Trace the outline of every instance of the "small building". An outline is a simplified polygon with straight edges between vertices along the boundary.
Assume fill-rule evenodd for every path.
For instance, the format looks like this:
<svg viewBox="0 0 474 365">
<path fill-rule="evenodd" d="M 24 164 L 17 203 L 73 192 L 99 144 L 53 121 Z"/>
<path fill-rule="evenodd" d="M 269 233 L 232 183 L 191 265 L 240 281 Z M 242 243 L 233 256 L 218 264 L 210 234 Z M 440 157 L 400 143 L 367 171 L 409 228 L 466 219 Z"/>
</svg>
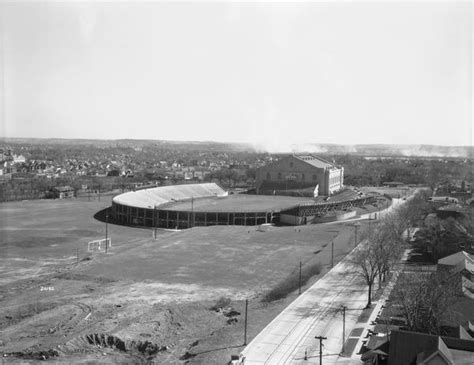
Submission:
<svg viewBox="0 0 474 365">
<path fill-rule="evenodd" d="M 429 202 L 436 205 L 458 204 L 460 204 L 459 203 L 458 199 L 453 197 L 447 196 L 434 196 L 429 198 L 428 197 L 428 202 Z"/>
<path fill-rule="evenodd" d="M 451 217 L 453 218 L 457 218 L 462 216 L 465 215 L 466 211 L 458 205 L 454 204 L 449 204 L 451 205 L 445 205 L 438 208 L 437 207 L 436 213 L 439 218 L 444 219 Z"/>
<path fill-rule="evenodd" d="M 53 197 L 54 198 L 64 199 L 68 198 L 72 198 L 75 196 L 75 192 L 73 187 L 69 186 L 62 186 L 60 187 L 55 187 L 52 189 Z"/>
<path fill-rule="evenodd" d="M 433 335 L 422 333 L 399 330 L 392 330 L 390 336 L 388 360 L 388 365 L 460 365 L 471 364 L 474 357 L 474 341 L 470 335 L 464 330 L 460 338 Z"/>
<path fill-rule="evenodd" d="M 452 274 L 458 274 L 461 281 L 461 288 L 464 295 L 469 298 L 474 299 L 474 256 L 464 251 L 461 251 L 454 254 L 445 257 L 438 260 L 437 269 L 441 271 L 446 271 Z"/>
<path fill-rule="evenodd" d="M 279 193 L 291 190 L 310 190 L 313 196 L 323 195 L 329 196 L 343 189 L 343 182 L 344 168 L 318 157 L 309 155 L 290 155 L 285 157 L 280 160 L 272 162 L 258 169 L 256 173 L 256 186 L 257 194 L 272 194 Z"/>
</svg>

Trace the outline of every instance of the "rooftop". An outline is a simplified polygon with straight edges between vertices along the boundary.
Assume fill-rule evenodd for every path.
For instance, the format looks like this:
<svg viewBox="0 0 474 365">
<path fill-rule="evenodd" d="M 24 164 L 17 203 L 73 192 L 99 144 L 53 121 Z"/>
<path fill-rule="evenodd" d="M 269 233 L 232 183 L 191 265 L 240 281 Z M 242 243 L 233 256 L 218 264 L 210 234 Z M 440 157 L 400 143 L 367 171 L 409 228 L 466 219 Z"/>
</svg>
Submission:
<svg viewBox="0 0 474 365">
<path fill-rule="evenodd" d="M 438 264 L 441 265 L 451 266 L 455 266 L 468 259 L 471 261 L 474 261 L 474 257 L 466 252 L 464 251 L 460 251 L 456 253 L 442 258 L 438 260 Z"/>
<path fill-rule="evenodd" d="M 416 364 L 420 357 L 424 359 L 428 358 L 437 351 L 441 352 L 451 360 L 450 364 L 469 364 L 464 362 L 465 359 L 471 359 L 474 354 L 474 340 L 470 340 L 448 337 L 444 337 L 422 333 L 397 330 L 393 330 L 390 337 L 389 356 L 389 365 L 405 365 Z"/>
<path fill-rule="evenodd" d="M 319 157 L 312 155 L 306 154 L 308 155 L 293 155 L 294 157 L 311 165 L 315 167 L 324 169 L 325 168 L 336 168 L 335 164 L 329 162 Z"/>
</svg>

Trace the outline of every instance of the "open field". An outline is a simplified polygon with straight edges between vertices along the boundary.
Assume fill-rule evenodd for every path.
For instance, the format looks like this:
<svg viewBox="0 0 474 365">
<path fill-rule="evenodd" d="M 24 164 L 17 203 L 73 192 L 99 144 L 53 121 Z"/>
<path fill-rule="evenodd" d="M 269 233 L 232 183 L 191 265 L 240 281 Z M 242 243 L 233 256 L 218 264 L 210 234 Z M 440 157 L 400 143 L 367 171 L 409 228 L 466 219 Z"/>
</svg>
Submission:
<svg viewBox="0 0 474 365">
<path fill-rule="evenodd" d="M 269 211 L 273 210 L 278 211 L 290 208 L 299 204 L 308 202 L 312 202 L 315 200 L 309 198 L 285 196 L 274 196 L 254 195 L 237 194 L 226 197 L 193 200 L 193 210 L 197 212 L 256 212 Z M 191 201 L 187 201 L 174 203 L 167 208 L 171 210 L 186 211 L 191 211 Z"/>
<path fill-rule="evenodd" d="M 87 241 L 105 237 L 105 224 L 93 219 L 93 215 L 110 204 L 110 197 L 102 197 L 102 201 L 73 200 L 27 201 L 2 204 L 0 222 L 1 245 L 0 302 L 0 351 L 9 355 L 2 360 L 54 357 L 55 361 L 70 362 L 97 361 L 109 363 L 139 361 L 152 358 L 159 363 L 183 363 L 186 357 L 190 363 L 221 363 L 229 359 L 230 353 L 237 353 L 243 342 L 243 315 L 230 318 L 209 309 L 220 297 L 230 297 L 232 307 L 242 314 L 244 299 L 249 298 L 249 341 L 297 294 L 265 305 L 259 301 L 264 293 L 297 269 L 301 260 L 305 264 L 320 262 L 325 273 L 329 264 L 334 241 L 335 263 L 353 247 L 353 226 L 344 224 L 312 225 L 297 227 L 272 227 L 260 232 L 257 227 L 223 226 L 195 228 L 178 232 L 160 231 L 155 241 L 150 230 L 108 224 L 108 233 L 113 246 L 109 253 L 87 253 Z M 306 284 L 311 285 L 317 277 Z"/>
</svg>

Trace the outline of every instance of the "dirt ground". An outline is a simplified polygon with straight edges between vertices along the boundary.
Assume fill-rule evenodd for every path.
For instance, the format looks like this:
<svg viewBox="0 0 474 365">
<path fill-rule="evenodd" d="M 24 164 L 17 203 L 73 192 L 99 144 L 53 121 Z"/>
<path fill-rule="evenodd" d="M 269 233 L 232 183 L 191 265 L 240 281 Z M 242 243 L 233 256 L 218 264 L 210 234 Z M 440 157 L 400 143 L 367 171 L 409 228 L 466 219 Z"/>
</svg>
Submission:
<svg viewBox="0 0 474 365">
<path fill-rule="evenodd" d="M 331 242 L 334 242 L 335 263 L 354 247 L 354 229 L 350 223 L 342 223 L 293 227 L 271 227 L 262 231 L 255 227 L 224 226 L 200 227 L 182 231 L 159 231 L 157 239 L 153 239 L 151 230 L 108 225 L 108 236 L 112 238 L 112 249 L 107 253 L 87 253 L 87 241 L 105 237 L 105 224 L 93 219 L 93 215 L 110 204 L 110 197 L 102 196 L 101 201 L 90 201 L 86 199 L 14 202 L 1 204 L 0 229 L 0 351 L 3 363 L 50 361 L 57 363 L 141 363 L 152 362 L 162 364 L 223 364 L 243 348 L 245 299 L 249 299 L 247 343 L 297 296 L 297 292 L 282 300 L 267 304 L 260 302 L 264 293 L 297 269 L 301 260 L 305 264 L 319 262 L 323 268 L 322 276 L 328 269 L 331 259 Z M 228 310 L 218 312 L 210 309 L 221 296 L 231 299 Z M 317 276 L 305 285 L 312 285 Z"/>
</svg>

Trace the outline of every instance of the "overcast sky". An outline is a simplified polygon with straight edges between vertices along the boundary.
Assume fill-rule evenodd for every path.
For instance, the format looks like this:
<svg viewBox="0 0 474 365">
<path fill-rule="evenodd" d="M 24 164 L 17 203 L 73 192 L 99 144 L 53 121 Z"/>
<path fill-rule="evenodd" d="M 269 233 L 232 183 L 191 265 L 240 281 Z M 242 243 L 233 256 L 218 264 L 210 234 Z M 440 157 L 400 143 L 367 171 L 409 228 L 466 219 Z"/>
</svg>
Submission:
<svg viewBox="0 0 474 365">
<path fill-rule="evenodd" d="M 45 2 L 1 3 L 1 79 L 2 136 L 21 137 L 106 138 L 236 141 L 283 147 L 293 143 L 399 143 L 461 145 L 472 145 L 472 23 L 473 11 L 471 2 L 347 2 L 334 3 L 312 2 L 291 3 L 251 2 L 234 3 L 226 2 L 75 2 Z"/>
</svg>

